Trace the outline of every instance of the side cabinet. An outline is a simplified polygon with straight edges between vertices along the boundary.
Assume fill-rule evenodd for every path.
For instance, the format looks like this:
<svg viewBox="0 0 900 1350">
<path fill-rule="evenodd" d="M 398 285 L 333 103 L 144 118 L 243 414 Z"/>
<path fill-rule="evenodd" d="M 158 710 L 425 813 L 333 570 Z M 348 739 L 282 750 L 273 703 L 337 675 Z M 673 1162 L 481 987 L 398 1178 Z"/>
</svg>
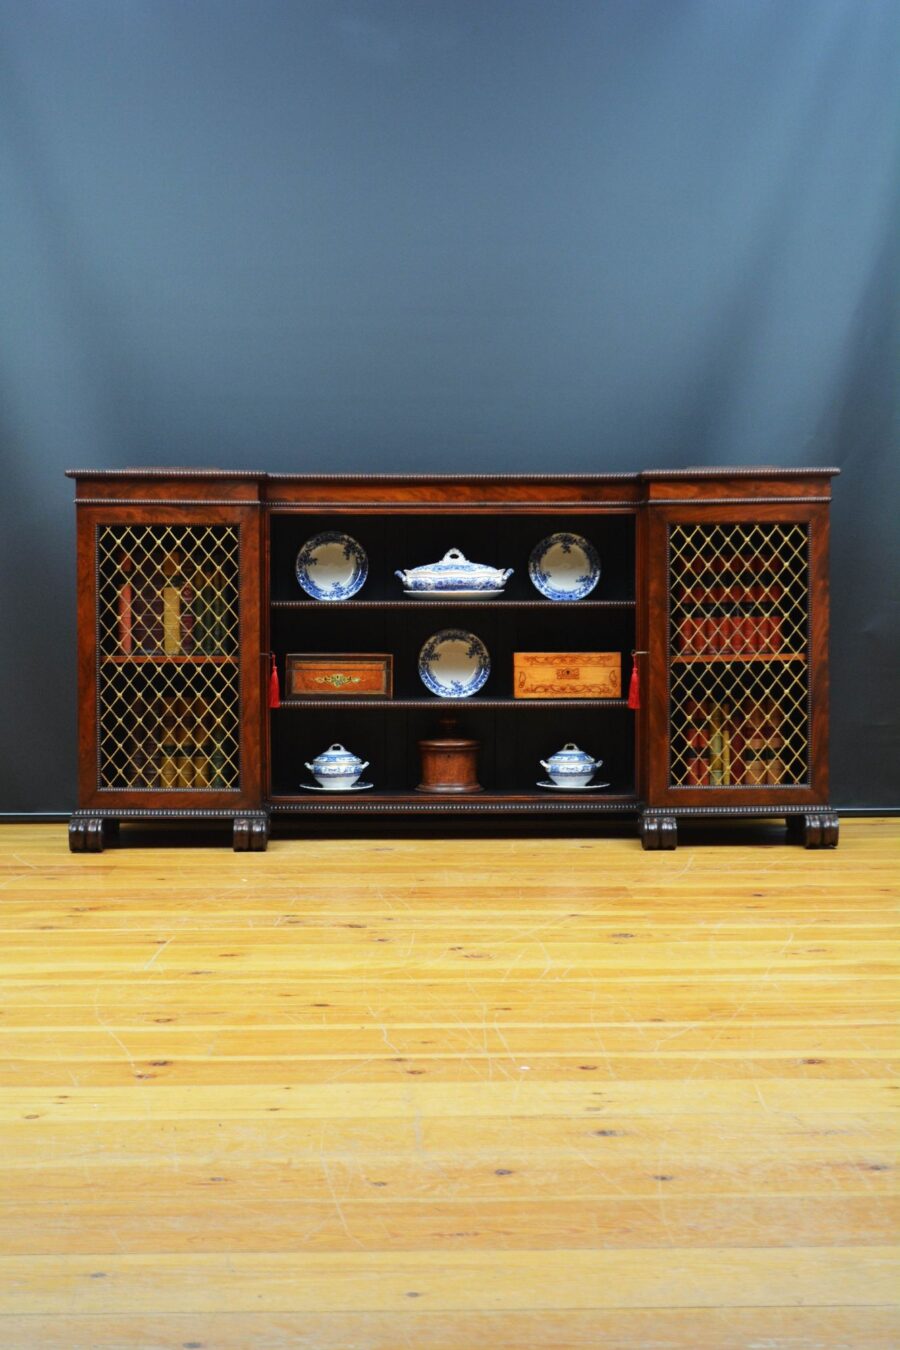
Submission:
<svg viewBox="0 0 900 1350">
<path fill-rule="evenodd" d="M 260 576 L 262 539 L 256 475 L 173 473 L 150 478 L 128 473 L 77 475 L 79 738 L 79 806 L 69 825 L 72 851 L 100 851 L 121 820 L 224 820 L 232 822 L 235 849 L 265 848 L 268 815 L 262 810 Z"/>
<path fill-rule="evenodd" d="M 828 511 L 831 472 L 716 472 L 646 475 L 645 664 L 646 808 L 641 818 L 644 848 L 675 848 L 679 817 L 740 817 L 784 815 L 790 831 L 810 848 L 836 845 L 839 821 L 828 805 Z"/>
<path fill-rule="evenodd" d="M 425 821 L 452 816 L 639 818 L 644 848 L 675 848 L 680 818 L 777 816 L 806 847 L 834 846 L 839 835 L 828 787 L 828 515 L 834 469 L 689 469 L 606 475 L 327 475 L 154 468 L 76 471 L 78 582 L 78 801 L 68 836 L 73 851 L 98 852 L 123 820 L 231 823 L 235 849 L 265 849 L 271 813 L 309 819 L 415 815 Z M 378 700 L 348 689 L 274 696 L 289 653 L 390 653 L 396 659 L 394 695 Z M 448 626 L 481 637 L 491 656 L 490 686 L 464 700 L 437 697 L 420 681 L 416 662 L 425 642 Z M 350 533 L 371 560 L 365 593 L 336 604 L 301 588 L 295 562 L 306 540 L 327 530 Z M 404 595 L 394 573 L 462 544 L 474 559 L 515 569 L 503 595 Z M 481 744 L 480 780 L 472 792 L 421 793 L 418 743 L 435 735 L 437 713 L 452 711 L 464 718 L 462 733 Z M 544 688 L 539 697 L 521 698 L 512 678 L 517 654 L 549 653 L 571 684 L 582 656 L 595 651 L 621 653 L 621 688 Z M 577 602 L 538 586 L 528 567 L 538 541 L 587 536 L 603 563 Z M 303 778 L 303 766 L 318 749 L 339 740 L 373 764 L 372 781 L 349 792 L 325 792 Z M 600 756 L 606 781 L 565 788 L 538 778 L 543 756 L 573 741 Z"/>
</svg>

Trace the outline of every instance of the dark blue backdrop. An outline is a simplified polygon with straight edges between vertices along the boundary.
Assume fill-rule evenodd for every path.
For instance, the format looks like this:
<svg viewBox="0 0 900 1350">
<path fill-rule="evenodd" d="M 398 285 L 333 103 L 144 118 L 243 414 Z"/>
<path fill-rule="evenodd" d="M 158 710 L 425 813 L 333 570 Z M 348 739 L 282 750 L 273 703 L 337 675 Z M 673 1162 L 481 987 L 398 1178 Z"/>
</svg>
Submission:
<svg viewBox="0 0 900 1350">
<path fill-rule="evenodd" d="M 0 810 L 64 810 L 74 803 L 73 514 L 63 467 L 168 464 L 304 469 L 606 470 L 702 463 L 838 464 L 834 559 L 834 798 L 840 805 L 896 803 L 897 453 L 900 6 L 893 0 L 27 0 L 0 0 L 0 144 L 3 290 L 0 447 L 4 486 L 1 706 L 6 720 Z"/>
</svg>

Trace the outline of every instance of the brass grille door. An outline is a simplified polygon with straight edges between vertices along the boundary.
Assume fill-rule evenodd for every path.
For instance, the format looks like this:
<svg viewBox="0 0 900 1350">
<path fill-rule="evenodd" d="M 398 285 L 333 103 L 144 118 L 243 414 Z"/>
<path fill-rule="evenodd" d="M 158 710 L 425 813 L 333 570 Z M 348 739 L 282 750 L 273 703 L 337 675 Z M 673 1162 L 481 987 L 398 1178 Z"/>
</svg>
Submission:
<svg viewBox="0 0 900 1350">
<path fill-rule="evenodd" d="M 765 523 L 668 523 L 669 788 L 731 789 L 739 791 L 805 788 L 810 782 L 809 585 L 809 525 L 802 521 Z"/>
<path fill-rule="evenodd" d="M 97 667 L 98 788 L 108 790 L 148 790 L 169 792 L 238 791 L 241 785 L 239 717 L 239 527 L 234 524 L 97 524 Z"/>
</svg>

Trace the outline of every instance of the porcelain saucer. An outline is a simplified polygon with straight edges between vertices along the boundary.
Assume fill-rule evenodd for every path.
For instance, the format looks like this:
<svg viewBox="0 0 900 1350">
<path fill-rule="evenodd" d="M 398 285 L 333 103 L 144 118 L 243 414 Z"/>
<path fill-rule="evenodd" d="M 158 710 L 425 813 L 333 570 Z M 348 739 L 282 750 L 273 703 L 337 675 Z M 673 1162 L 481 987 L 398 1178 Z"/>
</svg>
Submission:
<svg viewBox="0 0 900 1350">
<path fill-rule="evenodd" d="M 611 783 L 604 782 L 578 786 L 562 784 L 546 780 L 536 782 L 539 788 L 570 792 L 593 791 L 609 788 Z"/>
<path fill-rule="evenodd" d="M 358 782 L 346 788 L 326 788 L 316 784 L 301 783 L 299 786 L 304 790 L 326 792 L 332 795 L 338 795 L 345 792 L 351 792 L 367 790 L 373 787 L 372 782 Z"/>
</svg>

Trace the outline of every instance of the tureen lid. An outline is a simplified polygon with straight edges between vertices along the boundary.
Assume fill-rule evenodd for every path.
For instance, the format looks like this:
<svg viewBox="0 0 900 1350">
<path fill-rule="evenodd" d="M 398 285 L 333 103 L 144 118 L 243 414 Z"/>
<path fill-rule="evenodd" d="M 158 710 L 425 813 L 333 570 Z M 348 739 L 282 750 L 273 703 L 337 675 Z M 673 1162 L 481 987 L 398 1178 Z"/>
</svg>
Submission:
<svg viewBox="0 0 900 1350">
<path fill-rule="evenodd" d="M 442 576 L 459 575 L 469 579 L 481 576 L 494 576 L 501 570 L 486 564 L 481 564 L 469 561 L 460 550 L 454 547 L 448 550 L 440 561 L 407 570 L 407 576 L 413 577 L 421 573 L 432 574 L 436 573 Z"/>
<path fill-rule="evenodd" d="M 354 768 L 362 763 L 360 759 L 339 743 L 334 743 L 314 759 L 312 763 L 317 766 L 333 766 L 340 765 Z"/>
<path fill-rule="evenodd" d="M 549 757 L 548 763 L 555 765 L 566 766 L 584 765 L 593 767 L 595 763 L 599 763 L 573 743 L 567 743 L 563 748 Z"/>
</svg>

